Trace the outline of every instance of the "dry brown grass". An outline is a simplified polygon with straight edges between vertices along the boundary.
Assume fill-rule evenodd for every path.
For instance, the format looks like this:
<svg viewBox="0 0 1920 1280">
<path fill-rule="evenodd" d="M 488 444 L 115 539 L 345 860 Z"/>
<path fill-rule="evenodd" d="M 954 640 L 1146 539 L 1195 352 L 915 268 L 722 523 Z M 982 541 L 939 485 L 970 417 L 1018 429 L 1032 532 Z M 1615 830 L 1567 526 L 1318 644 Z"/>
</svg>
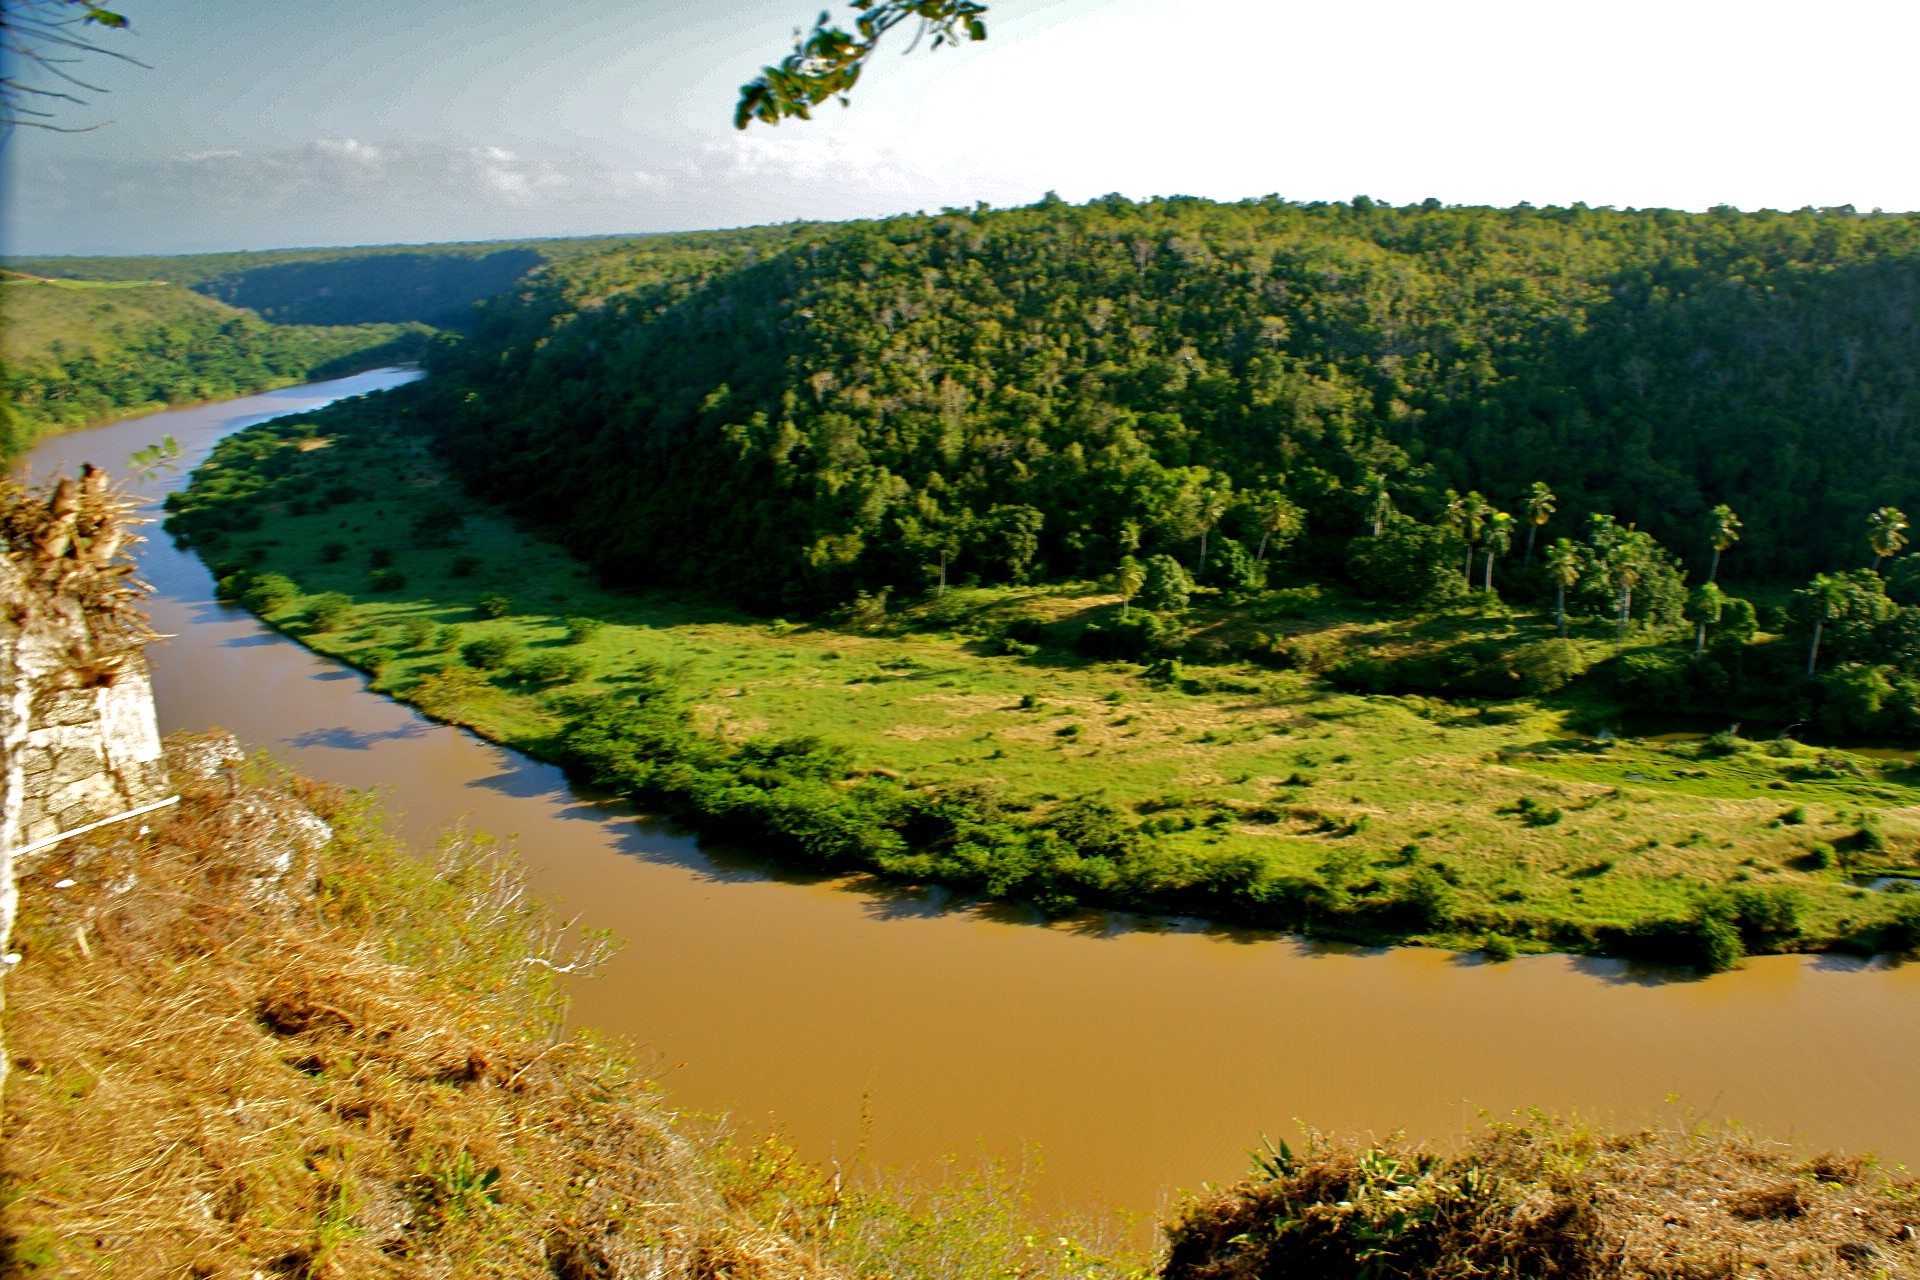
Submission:
<svg viewBox="0 0 1920 1280">
<path fill-rule="evenodd" d="M 1536 1115 L 1524 1121 L 1489 1125 L 1446 1156 L 1400 1143 L 1372 1147 L 1314 1140 L 1303 1154 L 1271 1152 L 1261 1177 L 1189 1204 L 1169 1231 L 1173 1250 L 1163 1274 L 1170 1280 L 1326 1280 L 1500 1276 L 1708 1280 L 1738 1277 L 1884 1277 L 1920 1275 L 1920 1185 L 1858 1157 L 1812 1156 L 1724 1127 L 1672 1127 L 1606 1135 L 1569 1122 Z"/>
<path fill-rule="evenodd" d="M 6 1144 L 0 1155 L 5 1273 L 54 1276 L 262 1276 L 814 1277 L 834 1274 L 811 1247 L 757 1222 L 715 1178 L 716 1137 L 676 1117 L 614 1057 L 590 1044 L 557 1039 L 556 934 L 524 896 L 508 862 L 474 840 L 453 841 L 436 867 L 418 862 L 385 836 L 353 795 L 248 769 L 202 773 L 173 817 L 146 835 L 124 829 L 60 847 L 27 871 L 17 946 L 24 957 L 9 977 L 8 1042 L 17 1066 L 6 1100 Z M 290 840 L 303 805 L 334 827 L 313 883 Z"/>
</svg>

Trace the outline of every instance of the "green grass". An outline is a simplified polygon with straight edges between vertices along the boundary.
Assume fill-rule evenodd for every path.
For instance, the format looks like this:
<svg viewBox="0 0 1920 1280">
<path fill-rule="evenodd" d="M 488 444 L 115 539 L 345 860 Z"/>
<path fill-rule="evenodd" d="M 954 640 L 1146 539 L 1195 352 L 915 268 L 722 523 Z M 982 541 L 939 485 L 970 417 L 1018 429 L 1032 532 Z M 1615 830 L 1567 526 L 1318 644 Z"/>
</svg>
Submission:
<svg viewBox="0 0 1920 1280">
<path fill-rule="evenodd" d="M 1860 936 L 1888 907 L 1850 881 L 1864 864 L 1905 864 L 1920 841 L 1920 778 L 1909 761 L 1759 743 L 1719 756 L 1697 741 L 1595 741 L 1569 729 L 1584 708 L 1519 701 L 1490 705 L 1338 692 L 1310 674 L 1229 663 L 1188 670 L 1211 694 L 1149 684 L 1135 664 L 1094 662 L 1050 646 L 1029 657 L 994 656 L 990 642 L 1011 616 L 1031 616 L 1067 628 L 1116 613 L 1118 599 L 1091 586 L 949 591 L 864 631 L 782 623 L 682 599 L 608 591 L 570 555 L 465 499 L 414 438 L 393 433 L 307 438 L 314 425 L 282 422 L 257 428 L 194 481 L 200 510 L 248 513 L 200 543 L 210 562 L 287 575 L 303 593 L 265 616 L 312 648 L 376 670 L 375 687 L 516 748 L 553 757 L 564 724 L 551 694 L 465 671 L 458 649 L 485 634 L 512 637 L 523 660 L 550 653 L 581 661 L 587 674 L 560 692 L 615 692 L 661 668 L 696 707 L 698 724 L 720 738 L 817 735 L 851 748 L 857 770 L 883 771 L 920 785 L 987 781 L 1033 804 L 1093 791 L 1133 813 L 1177 853 L 1204 861 L 1251 854 L 1282 874 L 1312 875 L 1362 894 L 1433 868 L 1460 900 L 1457 926 L 1428 940 L 1474 947 L 1485 928 L 1515 936 L 1523 949 L 1590 946 L 1596 929 L 1687 915 L 1710 889 L 1792 885 L 1806 895 L 1802 946 Z M 1260 624 L 1348 649 L 1392 646 L 1447 628 L 1547 634 L 1544 618 L 1373 618 L 1305 593 L 1277 597 L 1294 610 L 1198 616 L 1203 632 Z M 1848 853 L 1830 870 L 1806 865 L 1816 842 L 1852 850 L 1869 811 L 1886 847 Z M 313 631 L 307 618 L 313 595 L 343 592 L 353 605 L 336 630 Z M 404 590 L 370 589 L 376 550 L 405 578 Z M 585 643 L 569 644 L 563 619 L 579 614 L 608 624 Z M 474 606 L 494 593 L 511 597 L 511 615 L 485 621 Z M 343 483 L 360 493 L 323 504 L 316 496 Z M 429 623 L 436 639 L 410 644 L 405 629 Z M 427 526 L 451 532 L 447 545 L 422 545 Z M 462 557 L 479 562 L 469 577 L 454 572 Z M 1804 823 L 1780 820 L 1799 805 Z"/>
</svg>

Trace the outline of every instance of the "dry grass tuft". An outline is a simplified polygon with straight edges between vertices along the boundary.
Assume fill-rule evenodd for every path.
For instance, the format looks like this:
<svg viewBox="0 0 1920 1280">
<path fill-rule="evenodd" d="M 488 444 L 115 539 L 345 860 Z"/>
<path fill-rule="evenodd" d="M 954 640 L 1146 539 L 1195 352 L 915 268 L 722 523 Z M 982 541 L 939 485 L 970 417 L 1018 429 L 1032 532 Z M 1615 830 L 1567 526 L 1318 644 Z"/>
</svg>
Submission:
<svg viewBox="0 0 1920 1280">
<path fill-rule="evenodd" d="M 59 847 L 27 871 L 17 946 L 25 957 L 9 977 L 9 1047 L 18 1065 L 7 1096 L 0 1269 L 14 1275 L 256 1277 L 728 1277 L 793 1280 L 836 1274 L 810 1246 L 754 1220 L 717 1177 L 716 1141 L 677 1118 L 619 1060 L 590 1044 L 560 1040 L 554 972 L 576 961 L 523 892 L 509 862 L 476 840 L 452 840 L 436 866 L 418 862 L 386 836 L 357 796 L 249 768 L 226 769 L 181 761 L 190 779 L 178 813 L 146 836 L 120 830 Z M 332 828 L 320 857 L 302 856 L 316 816 Z"/>
<path fill-rule="evenodd" d="M 1299 1156 L 1283 1148 L 1263 1159 L 1260 1177 L 1189 1204 L 1171 1227 L 1167 1280 L 1325 1280 L 1501 1276 L 1707 1280 L 1747 1276 L 1854 1277 L 1920 1275 L 1920 1184 L 1893 1177 L 1866 1160 L 1826 1155 L 1803 1161 L 1790 1150 L 1729 1128 L 1655 1129 L 1611 1136 L 1538 1114 L 1520 1123 L 1490 1124 L 1458 1151 L 1445 1156 L 1404 1144 L 1365 1146 L 1315 1141 Z"/>
</svg>

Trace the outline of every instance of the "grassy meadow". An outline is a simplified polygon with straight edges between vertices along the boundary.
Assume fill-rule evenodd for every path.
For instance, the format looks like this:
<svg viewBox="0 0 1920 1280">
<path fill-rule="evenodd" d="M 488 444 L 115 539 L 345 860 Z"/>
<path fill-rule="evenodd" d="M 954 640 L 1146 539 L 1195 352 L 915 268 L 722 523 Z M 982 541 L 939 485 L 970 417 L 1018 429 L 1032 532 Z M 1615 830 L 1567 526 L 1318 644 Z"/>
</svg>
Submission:
<svg viewBox="0 0 1920 1280">
<path fill-rule="evenodd" d="M 1424 876 L 1445 882 L 1446 916 L 1399 935 L 1492 951 L 1594 948 L 1607 930 L 1697 914 L 1704 897 L 1750 889 L 1791 890 L 1791 925 L 1747 940 L 1747 950 L 1867 946 L 1908 897 L 1862 886 L 1877 872 L 1911 870 L 1920 838 L 1920 773 L 1909 756 L 1700 735 L 1608 736 L 1606 708 L 1575 700 L 1476 702 L 1341 692 L 1314 673 L 1315 655 L 1419 646 L 1439 631 L 1539 638 L 1552 635 L 1552 619 L 1505 613 L 1389 618 L 1347 607 L 1311 588 L 1274 592 L 1230 613 L 1199 603 L 1192 622 L 1224 659 L 1156 681 L 1136 663 L 1092 661 L 1072 651 L 1071 634 L 1120 612 L 1120 598 L 1096 585 L 954 590 L 888 611 L 869 606 L 826 626 L 750 617 L 720 606 L 606 589 L 573 557 L 463 496 L 417 438 L 394 429 L 331 427 L 326 417 L 269 423 L 231 439 L 174 507 L 203 555 L 270 622 L 311 647 L 370 671 L 376 689 L 532 754 L 561 758 L 569 705 L 667 677 L 705 734 L 729 742 L 816 736 L 849 749 L 852 774 L 932 788 L 987 784 L 1029 811 L 1092 793 L 1124 812 L 1169 855 L 1199 866 L 1252 865 L 1358 901 Z M 1236 628 L 1286 635 L 1301 660 L 1289 671 L 1225 658 Z M 1597 654 L 1613 644 L 1603 626 L 1579 642 Z"/>
</svg>

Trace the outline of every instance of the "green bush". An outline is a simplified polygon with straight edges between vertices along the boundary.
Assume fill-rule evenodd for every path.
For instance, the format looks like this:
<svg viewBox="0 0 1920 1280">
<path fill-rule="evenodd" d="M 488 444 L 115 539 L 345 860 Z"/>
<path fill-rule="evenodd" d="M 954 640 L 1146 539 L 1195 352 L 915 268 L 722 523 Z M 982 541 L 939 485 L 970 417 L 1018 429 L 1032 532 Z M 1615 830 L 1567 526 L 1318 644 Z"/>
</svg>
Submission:
<svg viewBox="0 0 1920 1280">
<path fill-rule="evenodd" d="M 1147 662 L 1176 653 L 1184 640 L 1184 630 L 1175 622 L 1161 615 L 1136 610 L 1130 617 L 1086 626 L 1075 641 L 1075 648 L 1085 656 L 1099 660 Z"/>
<path fill-rule="evenodd" d="M 1585 665 L 1578 647 L 1568 640 L 1555 638 L 1523 645 L 1514 651 L 1510 660 L 1510 669 L 1519 682 L 1520 692 L 1534 696 L 1555 692 L 1564 687 L 1584 671 Z"/>
<path fill-rule="evenodd" d="M 481 670 L 494 670 L 506 667 L 520 650 L 520 642 L 512 636 L 496 634 L 479 637 L 464 644 L 460 651 L 463 660 L 468 666 Z"/>
<path fill-rule="evenodd" d="M 353 615 L 353 602 L 351 596 L 338 592 L 327 592 L 312 597 L 307 603 L 307 614 L 309 630 L 316 633 L 325 633 L 337 630 Z"/>
<path fill-rule="evenodd" d="M 408 648 L 420 648 L 426 646 L 435 636 L 435 626 L 430 620 L 416 617 L 409 619 L 401 625 L 399 634 L 402 641 Z"/>
<path fill-rule="evenodd" d="M 512 675 L 517 682 L 529 685 L 548 686 L 576 682 L 584 678 L 589 669 L 586 661 L 548 652 L 513 666 Z"/>
<path fill-rule="evenodd" d="M 407 580 L 402 571 L 392 568 L 378 568 L 369 573 L 369 588 L 376 592 L 395 592 L 406 589 Z"/>
<path fill-rule="evenodd" d="M 1186 570 L 1179 562 L 1169 555 L 1159 554 L 1147 558 L 1144 567 L 1144 580 L 1137 597 L 1137 604 L 1151 612 L 1181 613 L 1187 608 L 1194 585 Z"/>
<path fill-rule="evenodd" d="M 489 620 L 502 618 L 512 612 L 512 601 L 510 597 L 500 594 L 488 594 L 480 597 L 475 604 L 475 613 L 479 618 Z"/>
<path fill-rule="evenodd" d="M 480 557 L 472 555 L 458 555 L 451 560 L 449 570 L 450 576 L 459 578 L 472 576 L 484 563 Z"/>
<path fill-rule="evenodd" d="M 582 644 L 592 640 L 606 625 L 601 619 L 584 616 L 571 616 L 563 620 L 567 641 L 572 644 Z"/>
<path fill-rule="evenodd" d="M 299 588 L 291 579 L 279 574 L 265 574 L 250 579 L 241 597 L 242 603 L 254 613 L 265 614 L 277 611 L 292 603 L 300 594 Z"/>
<path fill-rule="evenodd" d="M 349 550 L 347 544 L 335 541 L 324 544 L 319 550 L 319 558 L 322 563 L 337 563 L 345 558 Z"/>
</svg>

